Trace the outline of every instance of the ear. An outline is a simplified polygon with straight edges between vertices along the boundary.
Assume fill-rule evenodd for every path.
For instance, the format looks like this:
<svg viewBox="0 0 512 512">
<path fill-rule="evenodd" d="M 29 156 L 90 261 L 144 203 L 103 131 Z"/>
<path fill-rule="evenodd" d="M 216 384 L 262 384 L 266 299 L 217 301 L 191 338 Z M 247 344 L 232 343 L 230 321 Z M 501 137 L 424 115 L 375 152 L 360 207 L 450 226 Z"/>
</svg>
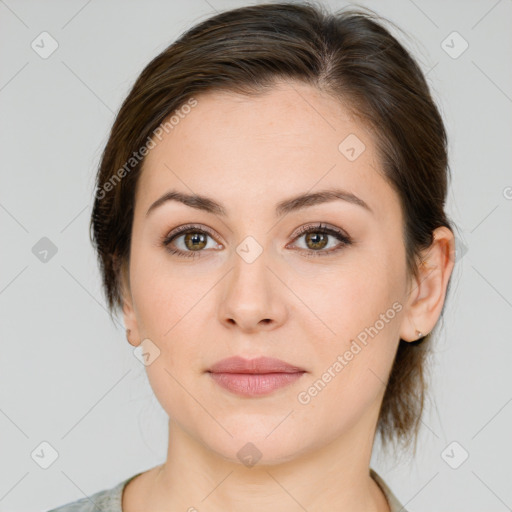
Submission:
<svg viewBox="0 0 512 512">
<path fill-rule="evenodd" d="M 137 347 L 141 341 L 139 329 L 137 320 L 133 304 L 133 299 L 131 293 L 129 275 L 129 261 L 123 261 L 119 273 L 123 307 L 122 307 L 127 340 L 132 346 Z"/>
<path fill-rule="evenodd" d="M 453 231 L 442 225 L 434 231 L 434 240 L 422 259 L 417 278 L 411 279 L 405 315 L 400 331 L 400 338 L 406 341 L 416 341 L 420 336 L 417 331 L 421 332 L 424 336 L 432 330 L 440 317 L 445 299 L 448 284 L 455 262 L 455 247 Z"/>
</svg>

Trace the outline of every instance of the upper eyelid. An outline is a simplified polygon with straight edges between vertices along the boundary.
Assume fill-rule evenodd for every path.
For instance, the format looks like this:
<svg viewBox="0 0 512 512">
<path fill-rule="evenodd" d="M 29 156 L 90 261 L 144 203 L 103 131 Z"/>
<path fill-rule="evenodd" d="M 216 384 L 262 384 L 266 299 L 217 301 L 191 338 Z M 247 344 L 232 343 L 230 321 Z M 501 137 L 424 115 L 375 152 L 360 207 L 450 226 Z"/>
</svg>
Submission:
<svg viewBox="0 0 512 512">
<path fill-rule="evenodd" d="M 214 237 L 215 230 L 206 226 L 202 225 L 186 225 L 188 224 L 178 227 L 171 231 L 166 235 L 164 237 L 165 240 L 170 240 L 187 233 L 187 232 L 192 231 L 190 232 L 197 231 L 202 231 L 211 236 Z"/>
<path fill-rule="evenodd" d="M 308 223 L 300 227 L 294 231 L 295 235 L 292 233 L 293 240 L 305 234 L 310 230 L 323 230 L 332 231 L 335 233 L 326 233 L 329 235 L 333 236 L 337 235 L 343 238 L 351 239 L 350 235 L 340 228 L 335 227 L 325 222 L 317 221 L 319 222 Z M 176 228 L 167 235 L 165 235 L 164 240 L 169 242 L 185 234 L 190 231 L 202 231 L 214 238 L 215 238 L 215 230 L 205 225 L 193 224 L 186 224 Z"/>
<path fill-rule="evenodd" d="M 329 232 L 334 232 L 334 233 L 347 238 L 350 238 L 349 234 L 345 230 L 341 228 L 336 227 L 327 223 L 319 221 L 319 222 L 308 223 L 302 226 L 296 230 L 296 236 L 300 236 L 306 233 L 311 230 L 312 231 L 316 230 L 320 231 L 324 230 Z M 333 234 L 329 233 L 327 234 Z"/>
</svg>

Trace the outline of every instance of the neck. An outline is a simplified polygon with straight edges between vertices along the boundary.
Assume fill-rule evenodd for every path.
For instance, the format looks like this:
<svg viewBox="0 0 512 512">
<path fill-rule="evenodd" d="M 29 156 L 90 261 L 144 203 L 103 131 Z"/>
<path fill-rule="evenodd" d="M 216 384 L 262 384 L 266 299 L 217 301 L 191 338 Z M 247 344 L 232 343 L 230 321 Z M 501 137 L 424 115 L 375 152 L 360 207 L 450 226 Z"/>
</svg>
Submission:
<svg viewBox="0 0 512 512">
<path fill-rule="evenodd" d="M 339 437 L 315 450 L 310 450 L 289 460 L 276 463 L 256 463 L 252 468 L 225 458 L 205 447 L 171 420 L 169 424 L 169 440 L 167 461 L 155 471 L 144 500 L 147 509 L 199 511 L 207 509 L 211 511 L 240 510 L 251 512 L 264 510 L 270 512 L 295 512 L 299 509 L 321 511 L 346 510 L 366 512 L 390 512 L 384 493 L 368 473 L 375 431 L 368 432 L 356 425 L 346 436 Z"/>
</svg>

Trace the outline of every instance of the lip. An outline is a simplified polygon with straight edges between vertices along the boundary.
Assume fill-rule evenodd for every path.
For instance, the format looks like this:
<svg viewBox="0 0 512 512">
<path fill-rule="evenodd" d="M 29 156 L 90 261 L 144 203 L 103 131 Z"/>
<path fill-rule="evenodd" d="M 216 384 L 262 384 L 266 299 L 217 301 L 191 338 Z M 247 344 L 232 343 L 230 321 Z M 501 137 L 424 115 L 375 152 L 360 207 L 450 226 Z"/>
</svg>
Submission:
<svg viewBox="0 0 512 512">
<path fill-rule="evenodd" d="M 216 362 L 208 371 L 212 373 L 262 374 L 275 373 L 293 373 L 304 372 L 304 369 L 287 363 L 278 359 L 266 357 L 260 357 L 252 359 L 246 359 L 239 356 L 234 356 Z"/>
<path fill-rule="evenodd" d="M 267 395 L 298 380 L 306 371 L 302 368 L 287 363 L 278 359 L 263 357 L 249 360 L 237 356 L 221 360 L 214 364 L 208 371 L 213 380 L 221 387 L 237 395 L 248 397 Z"/>
</svg>

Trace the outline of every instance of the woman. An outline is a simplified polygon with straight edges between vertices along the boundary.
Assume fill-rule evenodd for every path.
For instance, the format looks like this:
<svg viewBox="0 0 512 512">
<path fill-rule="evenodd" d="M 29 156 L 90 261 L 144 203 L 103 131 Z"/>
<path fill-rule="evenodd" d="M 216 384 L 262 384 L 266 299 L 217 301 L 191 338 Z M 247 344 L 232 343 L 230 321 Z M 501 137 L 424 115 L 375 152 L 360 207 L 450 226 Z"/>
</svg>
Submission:
<svg viewBox="0 0 512 512">
<path fill-rule="evenodd" d="M 129 343 L 136 347 L 156 396 L 169 417 L 169 439 L 166 463 L 129 478 L 110 489 L 53 510 L 108 511 L 344 510 L 377 512 L 406 510 L 382 479 L 369 465 L 375 436 L 379 432 L 384 446 L 408 448 L 417 435 L 426 387 L 424 373 L 432 332 L 442 313 L 454 263 L 454 233 L 444 210 L 447 187 L 447 146 L 444 125 L 418 64 L 370 11 L 356 10 L 331 14 L 319 5 L 292 3 L 254 5 L 220 13 L 190 29 L 144 68 L 118 113 L 100 164 L 91 227 L 110 310 L 122 309 Z"/>
</svg>

